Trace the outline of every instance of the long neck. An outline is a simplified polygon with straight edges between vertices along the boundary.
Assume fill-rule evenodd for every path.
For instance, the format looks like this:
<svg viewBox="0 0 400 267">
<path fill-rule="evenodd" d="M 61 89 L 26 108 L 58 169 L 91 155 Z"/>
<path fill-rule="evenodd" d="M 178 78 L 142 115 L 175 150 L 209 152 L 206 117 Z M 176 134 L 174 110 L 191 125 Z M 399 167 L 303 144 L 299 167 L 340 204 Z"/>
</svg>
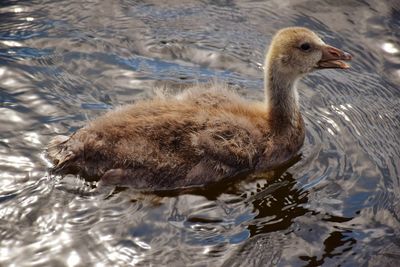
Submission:
<svg viewBox="0 0 400 267">
<path fill-rule="evenodd" d="M 279 65 L 269 61 L 267 56 L 267 61 L 265 65 L 265 96 L 269 111 L 269 120 L 272 130 L 277 131 L 285 130 L 289 127 L 296 127 L 299 119 L 299 110 L 298 95 L 296 87 L 297 76 L 290 75 L 280 70 Z"/>
</svg>

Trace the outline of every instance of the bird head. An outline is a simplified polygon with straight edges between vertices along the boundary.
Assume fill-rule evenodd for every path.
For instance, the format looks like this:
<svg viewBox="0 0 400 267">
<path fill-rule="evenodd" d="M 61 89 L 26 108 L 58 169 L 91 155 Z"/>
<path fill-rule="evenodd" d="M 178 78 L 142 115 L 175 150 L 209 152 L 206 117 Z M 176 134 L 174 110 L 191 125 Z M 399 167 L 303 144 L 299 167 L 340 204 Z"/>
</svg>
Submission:
<svg viewBox="0 0 400 267">
<path fill-rule="evenodd" d="M 337 69 L 346 69 L 350 67 L 346 62 L 352 59 L 352 56 L 348 53 L 327 44 L 315 33 L 307 28 L 299 27 L 289 27 L 281 30 L 277 32 L 273 39 L 267 54 L 267 66 L 284 74 L 290 76 L 300 76 L 318 69 L 336 68 Z"/>
</svg>

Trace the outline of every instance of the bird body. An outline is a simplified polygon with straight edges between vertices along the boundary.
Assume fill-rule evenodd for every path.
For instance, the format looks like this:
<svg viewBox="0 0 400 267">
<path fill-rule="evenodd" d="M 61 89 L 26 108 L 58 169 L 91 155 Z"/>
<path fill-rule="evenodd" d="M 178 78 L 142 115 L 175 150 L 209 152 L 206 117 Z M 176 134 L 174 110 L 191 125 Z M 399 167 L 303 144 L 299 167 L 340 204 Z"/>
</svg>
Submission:
<svg viewBox="0 0 400 267">
<path fill-rule="evenodd" d="M 286 39 L 278 43 L 282 35 L 289 34 L 291 42 L 295 44 L 303 42 L 302 38 L 313 44 L 323 45 L 322 41 L 312 32 L 304 28 L 288 28 L 275 36 L 266 58 L 265 85 L 266 96 L 264 101 L 257 102 L 244 99 L 224 85 L 214 83 L 207 86 L 196 86 L 178 95 L 160 94 L 152 99 L 120 107 L 90 122 L 84 127 L 70 136 L 57 136 L 48 145 L 48 155 L 55 165 L 52 171 L 62 174 L 70 173 L 79 174 L 88 179 L 99 180 L 104 184 L 119 185 L 126 185 L 145 190 L 160 190 L 202 186 L 230 178 L 244 171 L 261 171 L 273 169 L 289 160 L 297 154 L 303 143 L 305 132 L 298 102 L 298 94 L 295 85 L 298 78 L 310 71 L 308 65 L 323 62 L 323 51 L 313 55 L 316 59 L 306 66 L 293 66 L 292 54 L 285 54 L 289 48 L 294 49 Z M 349 55 L 337 49 L 337 54 L 334 60 L 350 60 Z M 337 63 L 327 62 L 333 67 L 347 68 L 344 62 Z"/>
</svg>

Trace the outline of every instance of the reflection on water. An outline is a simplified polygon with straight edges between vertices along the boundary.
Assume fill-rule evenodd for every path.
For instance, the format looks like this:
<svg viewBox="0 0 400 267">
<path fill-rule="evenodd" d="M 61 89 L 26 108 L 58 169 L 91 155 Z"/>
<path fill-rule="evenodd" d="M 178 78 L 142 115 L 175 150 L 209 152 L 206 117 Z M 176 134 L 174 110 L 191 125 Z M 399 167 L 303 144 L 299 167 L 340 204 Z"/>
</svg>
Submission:
<svg viewBox="0 0 400 267">
<path fill-rule="evenodd" d="M 338 266 L 397 266 L 400 261 L 399 234 L 400 198 L 400 147 L 399 142 L 400 126 L 400 44 L 400 7 L 396 1 L 243 1 L 134 1 L 8 1 L 0 2 L 0 152 L 0 266 L 120 266 L 132 265 L 155 266 Z M 193 83 L 216 79 L 227 82 L 248 98 L 258 99 L 262 97 L 262 66 L 264 50 L 272 35 L 279 28 L 291 25 L 307 26 L 319 32 L 327 42 L 351 52 L 356 57 L 349 72 L 327 71 L 314 74 L 300 82 L 301 104 L 307 128 L 307 135 L 301 159 L 287 169 L 255 177 L 239 183 L 200 191 L 158 195 L 140 194 L 131 189 L 119 189 L 113 192 L 95 192 L 92 185 L 77 177 L 49 177 L 46 171 L 48 163 L 43 156 L 43 148 L 56 133 L 68 134 L 111 107 L 151 96 L 153 86 L 171 86 L 180 91 Z"/>
</svg>

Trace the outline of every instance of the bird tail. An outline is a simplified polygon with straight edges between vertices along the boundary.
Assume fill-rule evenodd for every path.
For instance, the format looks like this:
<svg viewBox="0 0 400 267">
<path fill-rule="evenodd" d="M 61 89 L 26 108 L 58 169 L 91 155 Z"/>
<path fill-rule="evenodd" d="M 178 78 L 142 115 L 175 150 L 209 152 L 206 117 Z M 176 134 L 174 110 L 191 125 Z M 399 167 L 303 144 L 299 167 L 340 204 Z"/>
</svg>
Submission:
<svg viewBox="0 0 400 267">
<path fill-rule="evenodd" d="M 47 155 L 54 165 L 54 169 L 57 169 L 64 165 L 67 161 L 73 157 L 73 152 L 68 149 L 67 143 L 70 139 L 70 136 L 60 135 L 58 135 L 53 138 L 49 143 L 48 147 L 47 148 Z"/>
</svg>

